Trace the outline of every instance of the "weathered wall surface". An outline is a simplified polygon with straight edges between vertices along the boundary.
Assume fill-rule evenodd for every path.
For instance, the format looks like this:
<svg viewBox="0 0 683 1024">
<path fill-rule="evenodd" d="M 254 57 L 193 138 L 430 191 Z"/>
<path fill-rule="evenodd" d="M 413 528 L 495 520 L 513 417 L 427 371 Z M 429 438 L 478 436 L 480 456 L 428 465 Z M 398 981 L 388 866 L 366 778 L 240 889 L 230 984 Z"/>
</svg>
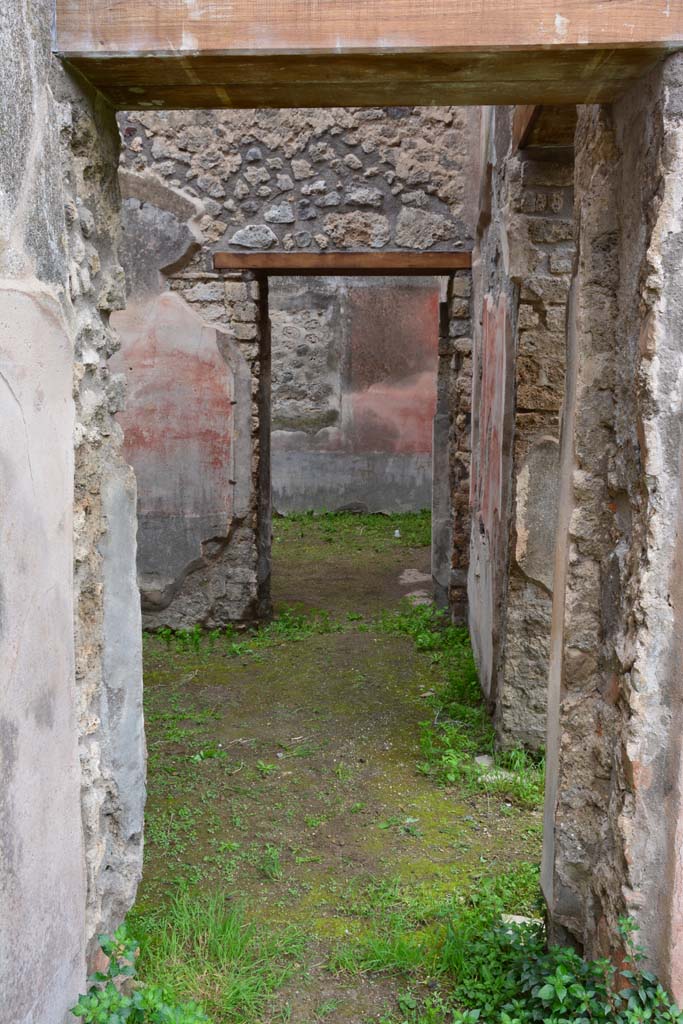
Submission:
<svg viewBox="0 0 683 1024">
<path fill-rule="evenodd" d="M 535 750 L 545 745 L 549 646 L 559 479 L 559 415 L 564 395 L 566 301 L 574 252 L 572 207 L 573 162 L 536 159 L 522 152 L 509 168 L 510 274 L 519 287 L 516 333 L 515 388 L 515 422 L 512 454 L 513 490 L 504 632 L 501 646 L 499 696 L 496 712 L 496 729 L 499 742 L 505 747 L 520 744 Z"/>
<path fill-rule="evenodd" d="M 0 473 L 3 491 L 0 658 L 5 669 L 0 704 L 0 981 L 4 1018 L 18 1024 L 61 1024 L 86 979 L 86 961 L 95 933 L 115 926 L 132 900 L 140 867 L 141 822 L 144 794 L 139 627 L 133 570 L 135 555 L 134 485 L 119 453 L 119 435 L 110 418 L 120 391 L 108 378 L 104 361 L 114 345 L 107 324 L 110 308 L 122 299 L 121 277 L 113 248 L 117 207 L 115 122 L 108 111 L 50 61 L 51 6 L 41 0 L 21 0 L 0 12 L 0 130 L 4 143 L 0 164 L 0 389 L 4 438 Z M 113 656 L 120 630 L 126 631 L 124 647 Z"/>
<path fill-rule="evenodd" d="M 567 400 L 563 420 L 562 453 L 563 480 L 554 607 L 550 682 L 548 798 L 543 883 L 558 936 L 573 936 L 588 953 L 618 953 L 617 916 L 626 912 L 637 919 L 652 962 L 680 998 L 683 994 L 682 915 L 680 867 L 681 817 L 681 611 L 680 578 L 682 417 L 680 383 L 683 366 L 683 234 L 680 217 L 683 164 L 683 59 L 676 55 L 612 108 L 587 108 L 581 112 L 577 137 L 576 204 L 578 259 L 569 319 Z"/>
<path fill-rule="evenodd" d="M 573 252 L 572 199 L 572 165 L 511 152 L 511 110 L 501 107 L 491 112 L 485 139 L 486 173 L 478 243 L 475 302 L 482 315 L 475 327 L 472 489 L 472 557 L 469 580 L 471 628 L 483 687 L 494 714 L 498 741 L 503 746 L 522 744 L 535 750 L 544 744 L 553 565 L 559 465 L 557 436 L 564 381 L 566 299 Z"/>
<path fill-rule="evenodd" d="M 438 279 L 316 278 L 274 278 L 270 289 L 273 371 L 272 404 L 272 470 L 274 507 L 281 512 L 334 509 L 353 504 L 371 511 L 411 511 L 430 507 L 432 478 L 432 428 L 436 402 L 439 284 Z"/>
<path fill-rule="evenodd" d="M 260 305 L 260 288 L 256 281 L 225 280 L 219 275 L 192 269 L 190 262 L 197 247 L 195 236 L 173 211 L 179 197 L 159 185 L 152 197 L 158 205 L 128 198 L 124 210 L 124 228 L 129 242 L 123 252 L 130 292 L 130 306 L 114 318 L 122 346 L 112 365 L 128 378 L 128 396 L 125 410 L 119 413 L 126 453 L 137 475 L 139 534 L 138 570 L 144 626 L 180 628 L 197 622 L 210 628 L 228 621 L 253 621 L 268 612 L 268 568 L 260 556 L 261 533 L 269 531 L 267 509 L 262 507 L 261 490 L 269 491 L 268 481 L 261 480 L 270 460 L 261 458 L 262 437 L 269 428 L 268 331 Z M 135 254 L 135 237 L 144 230 L 156 255 L 155 277 L 143 280 L 148 253 Z M 172 281 L 159 271 L 170 255 L 173 259 Z"/>
<path fill-rule="evenodd" d="M 125 452 L 136 472 L 139 494 L 138 572 L 145 626 L 171 625 L 255 618 L 258 594 L 253 516 L 252 362 L 258 362 L 258 351 L 244 354 L 239 345 L 253 347 L 257 308 L 247 284 L 226 281 L 187 269 L 203 238 L 197 224 L 200 205 L 160 182 L 128 177 L 122 183 L 129 194 L 124 201 L 122 258 L 128 283 L 129 307 L 113 317 L 122 345 L 111 366 L 128 378 L 127 403 L 117 418 L 124 431 Z M 229 331 L 220 328 L 228 320 L 228 308 L 235 311 L 235 327 Z M 174 289 L 169 289 L 168 274 L 173 273 Z"/>
<path fill-rule="evenodd" d="M 445 249 L 468 243 L 477 187 L 471 173 L 471 140 L 478 113 L 464 108 L 414 108 L 161 112 L 132 112 L 120 118 L 124 146 L 123 167 L 138 174 L 151 167 L 168 184 L 202 200 L 205 211 L 199 223 L 208 244 L 203 265 L 209 269 L 210 249 L 266 249 L 323 251 L 329 249 Z"/>
<path fill-rule="evenodd" d="M 194 411 L 179 425 L 172 414 L 178 445 L 202 452 L 174 476 L 160 450 L 164 414 L 149 385 L 135 385 L 126 413 L 126 450 L 140 477 L 140 560 L 144 621 L 148 627 L 253 619 L 268 607 L 268 516 L 266 491 L 270 367 L 263 345 L 267 326 L 259 316 L 255 281 L 240 299 L 236 291 L 245 286 L 213 272 L 212 253 L 220 249 L 439 249 L 465 244 L 471 236 L 474 185 L 471 156 L 477 113 L 451 108 L 377 110 L 133 112 L 119 118 L 124 149 L 120 176 L 125 199 L 123 256 L 131 299 L 138 307 L 118 319 L 124 345 L 117 366 L 132 378 L 145 361 L 159 298 L 170 312 L 169 290 L 197 316 L 196 330 L 218 331 L 222 358 L 229 363 L 210 399 L 215 411 L 197 414 L 196 386 L 165 362 L 173 379 L 173 406 Z M 378 286 L 308 282 L 271 287 L 274 344 L 274 463 L 276 504 L 282 509 L 337 506 L 358 502 L 378 508 L 428 506 L 437 355 L 437 296 L 421 287 L 392 286 L 391 297 Z M 163 332 L 155 334 L 158 356 L 144 365 L 148 383 L 162 372 L 161 348 L 188 351 L 187 316 L 176 303 L 177 325 L 166 318 Z M 233 469 L 207 488 L 202 486 L 220 441 Z M 240 397 L 228 374 L 239 364 L 248 397 Z M 226 398 L 233 404 L 219 439 Z M 238 428 L 233 417 L 246 416 L 250 429 Z M 334 356 L 335 331 L 346 351 Z M 142 451 L 151 437 L 157 437 L 156 451 Z M 151 415 L 157 425 L 150 431 L 140 424 Z M 166 526 L 183 542 L 171 546 Z M 211 419 L 211 442 L 204 429 L 206 415 Z"/>
<path fill-rule="evenodd" d="M 432 570 L 436 600 L 449 606 L 453 621 L 466 625 L 468 618 L 467 582 L 469 562 L 471 525 L 469 504 L 472 415 L 472 270 L 457 272 L 448 279 L 440 308 L 439 357 L 437 380 L 437 411 L 434 422 L 433 444 L 432 561 Z"/>
<path fill-rule="evenodd" d="M 116 926 L 133 901 L 142 866 L 142 836 L 145 789 L 145 753 L 142 702 L 141 633 L 135 569 L 136 537 L 136 493 L 134 475 L 123 457 L 121 431 L 113 417 L 124 401 L 124 380 L 112 374 L 107 362 L 119 344 L 108 323 L 111 313 L 125 304 L 124 276 L 117 257 L 120 199 L 116 172 L 119 145 L 113 113 L 96 97 L 86 94 L 58 68 L 54 68 L 52 85 L 60 109 L 64 203 L 69 259 L 67 300 L 74 334 L 74 392 L 76 403 L 74 499 L 76 672 L 83 813 L 88 892 L 85 921 L 90 953 L 97 949 L 97 935 Z"/>
</svg>

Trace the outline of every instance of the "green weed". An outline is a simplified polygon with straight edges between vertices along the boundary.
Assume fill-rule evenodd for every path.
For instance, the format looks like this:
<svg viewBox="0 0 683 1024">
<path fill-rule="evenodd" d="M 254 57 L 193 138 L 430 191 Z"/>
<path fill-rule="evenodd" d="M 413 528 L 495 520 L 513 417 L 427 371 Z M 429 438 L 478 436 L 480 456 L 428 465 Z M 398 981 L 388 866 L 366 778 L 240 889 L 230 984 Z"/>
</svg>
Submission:
<svg viewBox="0 0 683 1024">
<path fill-rule="evenodd" d="M 140 938 L 140 954 L 139 971 L 144 982 L 149 977 L 173 998 L 198 1000 L 215 1021 L 230 1024 L 252 1024 L 261 1018 L 271 996 L 289 977 L 304 949 L 304 938 L 294 929 L 288 928 L 278 932 L 247 923 L 241 908 L 233 905 L 221 894 L 208 896 L 182 893 L 168 904 L 149 912 L 132 911 L 130 923 Z"/>
<path fill-rule="evenodd" d="M 421 725 L 422 772 L 445 784 L 461 786 L 468 792 L 481 792 L 504 797 L 522 806 L 533 807 L 542 805 L 544 789 L 544 761 L 521 750 L 495 754 L 493 731 L 481 693 L 467 629 L 447 623 L 446 614 L 431 605 L 417 606 L 408 605 L 397 612 L 381 615 L 378 628 L 389 635 L 407 635 L 439 668 L 444 682 L 426 699 L 433 713 L 432 720 Z M 487 755 L 493 759 L 492 765 L 481 765 L 475 760 L 478 755 Z"/>
<path fill-rule="evenodd" d="M 361 887 L 352 886 L 346 894 L 344 902 L 347 912 L 368 921 L 368 926 L 358 938 L 346 940 L 333 951 L 330 968 L 351 973 L 393 971 L 413 974 L 417 980 L 453 973 L 459 949 L 464 957 L 473 937 L 488 929 L 504 913 L 526 914 L 538 912 L 539 898 L 538 867 L 528 864 L 522 864 L 493 878 L 478 877 L 468 898 L 456 894 L 439 897 L 401 883 L 399 879 L 372 880 Z"/>
<path fill-rule="evenodd" d="M 282 878 L 284 873 L 281 863 L 280 854 L 280 850 L 274 844 L 266 844 L 260 864 L 260 869 L 266 877 L 272 880 L 278 880 Z"/>
<path fill-rule="evenodd" d="M 417 513 L 373 514 L 358 514 L 349 512 L 295 513 L 278 519 L 273 523 L 274 543 L 282 542 L 296 536 L 308 541 L 317 537 L 342 550 L 360 549 L 369 545 L 376 551 L 387 550 L 397 545 L 411 548 L 428 547 L 431 543 L 431 515 L 428 509 Z M 401 535 L 397 538 L 396 531 Z"/>
<path fill-rule="evenodd" d="M 217 759 L 222 760 L 227 758 L 227 752 L 217 743 L 212 741 L 189 758 L 192 763 L 200 763 L 207 760 Z"/>
<path fill-rule="evenodd" d="M 327 611 L 314 611 L 304 614 L 285 607 L 275 619 L 266 625 L 240 633 L 230 624 L 223 630 L 204 631 L 198 623 L 190 629 L 172 630 L 167 627 L 159 630 L 156 636 L 163 640 L 167 647 L 182 655 L 191 654 L 204 658 L 212 654 L 222 654 L 233 657 L 257 656 L 261 652 L 285 642 L 298 642 L 316 635 L 322 635 L 343 631 L 344 625 L 333 620 Z M 151 634 L 147 634 L 148 643 L 152 638 Z"/>
<path fill-rule="evenodd" d="M 113 937 L 99 936 L 102 950 L 109 959 L 107 970 L 94 974 L 89 980 L 91 985 L 88 993 L 81 996 L 71 1013 L 85 1024 L 146 1024 L 153 1021 L 157 1024 L 210 1024 L 201 1007 L 193 1002 L 179 1005 L 158 986 L 136 985 L 130 993 L 123 991 L 120 982 L 134 980 L 138 943 L 128 936 L 126 926 L 122 924 Z"/>
<path fill-rule="evenodd" d="M 327 816 L 323 814 L 319 814 L 321 815 L 307 816 L 305 819 L 305 823 L 307 827 L 312 829 L 316 829 L 327 821 Z"/>
<path fill-rule="evenodd" d="M 567 1024 L 681 1024 L 683 1016 L 653 974 L 643 968 L 643 954 L 634 943 L 632 922 L 620 922 L 626 953 L 626 969 L 620 971 L 607 960 L 584 961 L 573 948 L 547 947 L 543 922 L 505 923 L 502 915 L 520 880 L 502 876 L 494 881 L 483 881 L 478 891 L 456 904 L 447 902 L 423 912 L 398 886 L 377 886 L 365 896 L 375 908 L 373 928 L 358 940 L 341 945 L 331 960 L 330 968 L 355 973 L 398 971 L 414 983 L 397 997 L 399 1016 L 383 1017 L 384 1024 Z M 425 997 L 417 994 L 426 987 L 432 992 Z"/>
</svg>

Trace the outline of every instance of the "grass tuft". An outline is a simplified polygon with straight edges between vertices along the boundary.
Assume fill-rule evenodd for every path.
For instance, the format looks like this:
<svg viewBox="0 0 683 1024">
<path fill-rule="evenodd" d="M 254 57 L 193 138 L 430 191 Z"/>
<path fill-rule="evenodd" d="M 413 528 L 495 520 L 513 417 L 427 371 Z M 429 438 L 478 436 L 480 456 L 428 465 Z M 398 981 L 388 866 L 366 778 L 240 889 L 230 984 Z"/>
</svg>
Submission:
<svg viewBox="0 0 683 1024">
<path fill-rule="evenodd" d="M 381 552 L 397 546 L 411 548 L 429 547 L 431 543 L 431 514 L 428 509 L 418 512 L 384 514 L 380 513 L 360 514 L 348 512 L 293 513 L 275 520 L 273 526 L 275 544 L 297 538 L 310 542 L 318 536 L 337 549 L 350 550 L 367 548 L 369 542 L 374 551 Z"/>
<path fill-rule="evenodd" d="M 133 910 L 127 920 L 139 939 L 141 951 L 139 969 L 143 982 L 149 969 L 152 973 L 152 982 L 177 999 L 192 999 L 201 1003 L 207 1013 L 217 1021 L 233 1024 L 254 1024 L 264 1012 L 270 999 L 296 968 L 305 944 L 303 937 L 294 927 L 273 931 L 246 922 L 242 907 L 233 905 L 222 895 L 196 895 L 184 891 L 157 909 L 148 911 Z"/>
<path fill-rule="evenodd" d="M 300 642 L 316 635 L 324 635 L 343 631 L 344 625 L 334 621 L 328 612 L 316 610 L 309 613 L 299 613 L 285 606 L 276 618 L 266 625 L 250 630 L 240 632 L 231 624 L 222 629 L 204 630 L 198 623 L 190 629 L 173 630 L 165 626 L 154 634 L 147 632 L 143 636 L 147 644 L 163 641 L 167 648 L 179 654 L 192 654 L 204 659 L 213 655 L 240 657 L 257 654 L 262 651 L 290 642 Z"/>
<path fill-rule="evenodd" d="M 495 877 L 481 877 L 468 894 L 454 893 L 439 897 L 395 880 L 372 880 L 360 889 L 352 889 L 347 896 L 348 910 L 368 921 L 361 935 L 338 944 L 330 959 L 330 969 L 354 974 L 396 972 L 410 976 L 415 983 L 424 983 L 435 977 L 447 977 L 449 988 L 462 975 L 469 960 L 468 950 L 477 937 L 488 932 L 504 913 L 535 914 L 540 913 L 539 870 L 536 865 L 523 862 Z"/>
</svg>

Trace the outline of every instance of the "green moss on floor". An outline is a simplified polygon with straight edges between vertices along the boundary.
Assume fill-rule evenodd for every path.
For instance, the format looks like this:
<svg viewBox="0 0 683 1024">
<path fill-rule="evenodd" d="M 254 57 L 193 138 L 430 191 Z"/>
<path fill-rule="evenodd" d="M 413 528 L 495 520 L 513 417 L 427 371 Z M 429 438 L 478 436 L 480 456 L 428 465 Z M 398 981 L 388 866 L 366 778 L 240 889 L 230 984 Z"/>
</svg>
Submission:
<svg viewBox="0 0 683 1024">
<path fill-rule="evenodd" d="M 144 876 L 131 922 L 146 937 L 178 894 L 220 896 L 228 906 L 241 906 L 246 918 L 272 936 L 293 928 L 302 940 L 281 962 L 288 966 L 264 995 L 260 1010 L 223 1003 L 214 995 L 186 990 L 181 994 L 204 998 L 216 1021 L 288 1020 L 302 1024 L 321 1019 L 337 1022 L 375 1021 L 392 1011 L 410 970 L 423 981 L 430 970 L 424 957 L 410 950 L 435 942 L 449 908 L 460 906 L 492 878 L 500 877 L 501 900 L 510 913 L 531 912 L 537 900 L 536 864 L 540 853 L 541 816 L 538 808 L 515 806 L 506 796 L 443 783 L 421 770 L 420 725 L 434 716 L 434 695 L 443 684 L 444 665 L 417 647 L 413 636 L 390 633 L 376 621 L 381 611 L 391 612 L 430 570 L 425 517 L 352 517 L 335 518 L 276 520 L 273 575 L 276 606 L 295 603 L 327 612 L 319 632 L 288 625 L 249 647 L 248 638 L 216 637 L 184 650 L 169 638 L 145 637 L 145 698 L 149 760 L 149 786 Z M 150 943 L 142 961 L 142 975 L 155 976 Z M 370 971 L 373 981 L 354 982 L 353 970 Z"/>
</svg>

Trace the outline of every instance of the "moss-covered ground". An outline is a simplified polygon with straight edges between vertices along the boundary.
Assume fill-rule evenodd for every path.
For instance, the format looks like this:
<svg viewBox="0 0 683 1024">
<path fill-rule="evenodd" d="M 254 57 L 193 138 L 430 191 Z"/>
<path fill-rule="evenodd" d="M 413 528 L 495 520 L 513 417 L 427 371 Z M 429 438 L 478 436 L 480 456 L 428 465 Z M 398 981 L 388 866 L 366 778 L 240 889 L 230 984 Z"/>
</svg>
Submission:
<svg viewBox="0 0 683 1024">
<path fill-rule="evenodd" d="M 499 783 L 514 772 L 497 768 L 490 786 L 474 763 L 474 754 L 490 752 L 490 738 L 479 707 L 448 720 L 448 735 L 433 723 L 448 705 L 438 704 L 452 666 L 429 639 L 429 622 L 404 611 L 406 594 L 429 590 L 429 516 L 366 517 L 348 516 L 278 518 L 274 527 L 273 589 L 276 624 L 253 635 L 213 634 L 145 638 L 145 692 L 149 774 L 144 877 L 129 928 L 142 939 L 141 973 L 184 997 L 202 1000 L 214 1022 L 358 1023 L 417 1019 L 411 1003 L 444 983 L 438 954 L 450 912 L 489 892 L 511 913 L 531 913 L 536 905 L 541 818 L 534 791 Z M 241 951 L 227 970 L 206 936 L 228 925 L 240 932 Z M 469 728 L 469 740 L 450 742 Z"/>
</svg>

